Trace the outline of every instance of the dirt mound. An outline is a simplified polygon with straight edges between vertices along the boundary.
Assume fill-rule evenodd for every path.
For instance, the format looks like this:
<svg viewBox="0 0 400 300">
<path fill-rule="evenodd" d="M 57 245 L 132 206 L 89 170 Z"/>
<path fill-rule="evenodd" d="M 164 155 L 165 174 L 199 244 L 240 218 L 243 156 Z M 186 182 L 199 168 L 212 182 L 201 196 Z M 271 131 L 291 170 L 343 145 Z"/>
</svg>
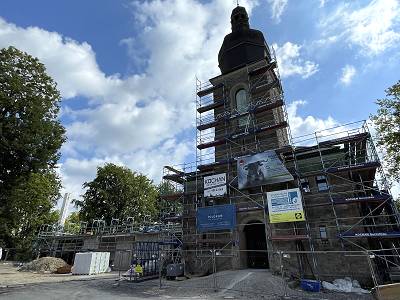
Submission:
<svg viewBox="0 0 400 300">
<path fill-rule="evenodd" d="M 52 273 L 56 272 L 58 268 L 66 266 L 67 264 L 63 259 L 51 257 L 44 257 L 34 260 L 29 263 L 23 265 L 19 270 L 21 271 L 42 272 L 40 273 L 48 272 Z"/>
</svg>

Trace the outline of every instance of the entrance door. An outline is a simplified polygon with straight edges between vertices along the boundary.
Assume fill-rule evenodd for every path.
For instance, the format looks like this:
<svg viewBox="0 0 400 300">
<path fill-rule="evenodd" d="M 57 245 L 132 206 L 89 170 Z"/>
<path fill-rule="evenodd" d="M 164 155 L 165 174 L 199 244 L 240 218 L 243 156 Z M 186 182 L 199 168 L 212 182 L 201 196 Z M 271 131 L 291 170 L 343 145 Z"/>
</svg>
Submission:
<svg viewBox="0 0 400 300">
<path fill-rule="evenodd" d="M 252 268 L 269 268 L 268 256 L 267 249 L 264 224 L 260 224 L 257 220 L 257 222 L 250 222 L 246 225 L 244 230 L 246 238 L 247 262 L 247 267 Z"/>
</svg>

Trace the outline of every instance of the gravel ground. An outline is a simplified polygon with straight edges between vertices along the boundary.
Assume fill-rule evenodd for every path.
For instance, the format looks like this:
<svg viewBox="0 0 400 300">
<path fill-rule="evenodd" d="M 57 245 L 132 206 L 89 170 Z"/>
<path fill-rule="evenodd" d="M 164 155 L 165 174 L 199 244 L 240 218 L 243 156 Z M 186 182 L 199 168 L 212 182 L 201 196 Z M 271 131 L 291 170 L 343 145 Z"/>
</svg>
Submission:
<svg viewBox="0 0 400 300">
<path fill-rule="evenodd" d="M 118 275 L 108 273 L 97 275 L 82 275 L 60 274 L 45 274 L 37 272 L 21 272 L 17 270 L 18 268 L 12 263 L 0 263 L 0 288 L 4 288 L 8 286 L 22 285 L 27 284 L 43 283 L 56 282 L 61 282 L 75 280 L 89 280 L 99 278 L 114 278 Z"/>
<path fill-rule="evenodd" d="M 285 293 L 285 289 L 280 278 L 272 275 L 268 270 L 236 270 L 217 273 L 217 277 L 211 276 L 190 279 L 182 281 L 163 281 L 161 290 L 157 279 L 140 283 L 134 283 L 126 281 L 118 281 L 117 277 L 110 279 L 99 279 L 88 281 L 71 281 L 59 283 L 41 283 L 9 288 L 0 288 L 0 299 L 30 299 L 34 300 L 49 299 L 97 299 L 101 300 L 110 299 L 147 299 L 152 300 L 171 299 L 207 299 L 211 300 L 228 299 L 294 299 L 298 300 L 305 299 L 318 299 L 337 300 L 341 299 L 368 300 L 373 298 L 369 295 L 362 295 L 335 293 L 309 293 L 299 290 L 286 289 L 287 298 L 282 297 Z M 213 288 L 215 279 L 218 287 L 216 292 Z"/>
</svg>

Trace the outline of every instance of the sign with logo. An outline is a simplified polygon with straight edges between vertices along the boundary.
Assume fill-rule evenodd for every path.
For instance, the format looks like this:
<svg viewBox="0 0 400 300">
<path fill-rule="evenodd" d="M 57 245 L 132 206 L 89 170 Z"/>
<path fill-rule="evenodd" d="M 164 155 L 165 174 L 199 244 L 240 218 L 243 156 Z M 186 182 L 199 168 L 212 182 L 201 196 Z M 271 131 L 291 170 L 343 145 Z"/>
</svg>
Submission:
<svg viewBox="0 0 400 300">
<path fill-rule="evenodd" d="M 242 189 L 256 186 L 279 183 L 293 180 L 293 177 L 284 165 L 274 150 L 270 150 L 268 151 L 249 156 L 245 156 L 237 158 L 238 185 L 239 189 Z"/>
<path fill-rule="evenodd" d="M 267 192 L 267 198 L 268 208 L 270 223 L 280 223 L 289 222 L 304 221 L 305 219 L 300 189 L 299 191 L 298 187 L 293 189 L 284 190 L 269 192 Z"/>
<path fill-rule="evenodd" d="M 217 196 L 222 196 L 226 194 L 227 193 L 226 180 L 226 173 L 220 173 L 222 174 L 218 174 L 204 177 L 204 197 Z"/>
<path fill-rule="evenodd" d="M 231 230 L 235 228 L 236 224 L 236 207 L 232 203 L 228 205 L 219 205 L 207 207 L 199 208 L 197 210 L 197 227 L 198 231 L 202 232 L 206 232 L 216 230 Z"/>
</svg>

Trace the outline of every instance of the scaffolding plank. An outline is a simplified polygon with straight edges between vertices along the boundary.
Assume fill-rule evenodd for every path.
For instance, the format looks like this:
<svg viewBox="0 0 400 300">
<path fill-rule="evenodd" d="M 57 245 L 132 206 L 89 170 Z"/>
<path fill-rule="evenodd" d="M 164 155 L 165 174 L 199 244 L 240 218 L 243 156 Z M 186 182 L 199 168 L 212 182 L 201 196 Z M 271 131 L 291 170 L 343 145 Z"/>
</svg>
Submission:
<svg viewBox="0 0 400 300">
<path fill-rule="evenodd" d="M 334 201 L 330 202 L 307 205 L 308 208 L 324 206 L 328 206 L 332 204 L 339 205 L 355 203 L 366 202 L 383 202 L 390 198 L 390 196 L 388 195 L 373 195 L 369 196 L 351 197 L 336 197 L 332 199 Z"/>
<path fill-rule="evenodd" d="M 182 175 L 178 174 L 167 174 L 169 175 L 165 175 L 164 174 L 163 179 L 168 180 L 169 180 L 182 184 L 185 182 L 184 177 L 183 179 Z"/>
<path fill-rule="evenodd" d="M 353 203 L 366 202 L 383 202 L 390 198 L 390 196 L 388 195 L 372 195 L 370 196 L 350 197 L 345 198 L 341 198 L 333 199 L 333 203 L 337 205 Z"/>
<path fill-rule="evenodd" d="M 272 88 L 276 86 L 279 86 L 280 83 L 278 79 L 276 77 L 272 82 L 260 85 L 255 87 L 255 90 L 258 92 L 260 92 L 260 90 L 266 91 L 271 89 Z"/>
<path fill-rule="evenodd" d="M 238 203 L 236 209 L 237 212 L 247 212 L 252 211 L 263 210 L 263 207 L 254 203 L 253 204 L 249 203 L 246 203 L 246 205 L 240 205 L 240 203 Z"/>
<path fill-rule="evenodd" d="M 180 175 L 184 175 L 184 172 L 180 171 L 176 169 L 171 166 L 164 166 L 164 168 L 168 169 L 170 171 Z"/>
<path fill-rule="evenodd" d="M 249 72 L 249 76 L 256 76 L 264 73 L 276 67 L 277 65 L 276 61 L 272 61 L 267 65 L 256 69 Z"/>
<path fill-rule="evenodd" d="M 272 103 L 266 103 L 260 104 L 254 107 L 249 111 L 241 113 L 236 113 L 224 118 L 221 118 L 217 120 L 197 126 L 198 131 L 199 130 L 203 130 L 211 128 L 217 126 L 221 121 L 225 120 L 229 121 L 243 116 L 248 114 L 250 112 L 256 114 L 274 109 L 283 106 L 284 103 L 283 100 L 278 100 Z"/>
<path fill-rule="evenodd" d="M 210 164 L 199 165 L 198 168 L 200 171 L 213 170 L 215 167 L 224 165 L 230 163 L 232 161 L 234 161 L 234 159 L 230 159 L 232 160 L 222 160 L 217 162 L 209 163 Z"/>
<path fill-rule="evenodd" d="M 202 90 L 201 90 L 196 94 L 200 97 L 202 97 L 209 94 L 222 87 L 223 87 L 223 84 L 221 83 L 215 86 L 212 86 L 206 89 Z"/>
<path fill-rule="evenodd" d="M 400 231 L 394 231 L 390 232 L 366 232 L 360 233 L 350 232 L 342 234 L 338 234 L 339 238 L 399 238 L 400 236 Z"/>
<path fill-rule="evenodd" d="M 277 236 L 272 236 L 268 238 L 272 241 L 289 241 L 304 240 L 308 240 L 309 238 L 309 236 L 307 235 L 275 235 Z"/>
<path fill-rule="evenodd" d="M 346 171 L 350 171 L 366 169 L 376 168 L 380 166 L 380 163 L 375 161 L 376 162 L 370 162 L 360 163 L 352 165 L 347 165 L 343 166 L 333 167 L 326 169 L 326 172 L 329 173 L 334 173 Z"/>
<path fill-rule="evenodd" d="M 213 121 L 208 123 L 202 124 L 198 126 L 197 127 L 198 130 L 203 130 L 208 129 L 214 127 L 219 123 L 221 119 L 219 120 Z"/>
<path fill-rule="evenodd" d="M 225 144 L 225 138 L 223 139 L 217 140 L 206 143 L 200 144 L 196 147 L 201 150 L 202 149 L 204 149 L 212 147 L 223 144 L 224 142 Z"/>
<path fill-rule="evenodd" d="M 269 131 L 277 129 L 284 128 L 288 126 L 288 123 L 285 121 L 272 125 L 270 125 L 259 128 L 255 131 L 255 133 L 266 132 L 264 131 Z"/>
<path fill-rule="evenodd" d="M 266 111 L 283 106 L 284 104 L 283 100 L 278 100 L 272 103 L 266 103 L 258 105 L 253 108 L 254 113 L 258 113 Z"/>
<path fill-rule="evenodd" d="M 201 113 L 217 108 L 224 105 L 224 101 L 217 101 L 219 102 L 214 102 L 210 104 L 203 106 L 202 106 L 198 108 L 197 109 L 198 112 Z"/>
<path fill-rule="evenodd" d="M 362 140 L 364 140 L 370 137 L 370 134 L 367 132 L 364 133 L 356 134 L 340 138 L 330 140 L 322 142 L 319 143 L 320 147 L 324 147 L 337 145 L 345 143 L 354 142 Z"/>
</svg>

